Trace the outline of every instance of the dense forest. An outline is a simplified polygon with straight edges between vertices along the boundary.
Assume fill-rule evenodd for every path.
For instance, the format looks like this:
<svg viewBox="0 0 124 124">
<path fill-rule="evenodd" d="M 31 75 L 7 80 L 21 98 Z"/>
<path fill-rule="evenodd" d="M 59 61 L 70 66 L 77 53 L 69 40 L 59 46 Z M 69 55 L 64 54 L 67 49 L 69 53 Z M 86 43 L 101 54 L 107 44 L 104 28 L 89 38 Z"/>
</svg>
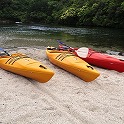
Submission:
<svg viewBox="0 0 124 124">
<path fill-rule="evenodd" d="M 71 26 L 81 26 L 79 27 L 88 26 L 96 26 L 107 27 L 120 28 L 124 28 L 124 0 L 0 0 L 0 23 L 14 22 L 33 23 L 52 24 L 64 25 Z"/>
</svg>

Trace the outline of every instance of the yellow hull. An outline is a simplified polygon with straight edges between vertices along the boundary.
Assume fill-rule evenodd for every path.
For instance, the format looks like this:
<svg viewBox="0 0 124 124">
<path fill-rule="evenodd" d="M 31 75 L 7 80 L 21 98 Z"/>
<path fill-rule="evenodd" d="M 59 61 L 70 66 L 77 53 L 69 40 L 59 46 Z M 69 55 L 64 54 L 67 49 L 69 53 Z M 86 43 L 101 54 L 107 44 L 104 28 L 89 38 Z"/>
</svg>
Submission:
<svg viewBox="0 0 124 124">
<path fill-rule="evenodd" d="M 0 57 L 0 68 L 4 69 L 11 72 L 21 75 L 25 77 L 27 77 L 35 80 L 39 82 L 44 83 L 50 80 L 54 74 L 54 72 L 46 67 L 42 64 L 41 63 L 41 62 L 34 60 L 30 58 L 25 55 L 17 53 L 18 54 L 13 54 L 10 56 L 4 56 Z"/>
<path fill-rule="evenodd" d="M 97 70 L 96 70 L 90 65 L 83 60 L 76 56 L 66 51 L 67 52 L 63 52 L 62 50 L 62 52 L 58 50 L 46 50 L 46 53 L 51 63 L 53 63 L 53 64 L 58 66 L 63 69 L 77 76 L 83 80 L 87 82 L 90 82 L 96 79 L 100 74 Z"/>
</svg>

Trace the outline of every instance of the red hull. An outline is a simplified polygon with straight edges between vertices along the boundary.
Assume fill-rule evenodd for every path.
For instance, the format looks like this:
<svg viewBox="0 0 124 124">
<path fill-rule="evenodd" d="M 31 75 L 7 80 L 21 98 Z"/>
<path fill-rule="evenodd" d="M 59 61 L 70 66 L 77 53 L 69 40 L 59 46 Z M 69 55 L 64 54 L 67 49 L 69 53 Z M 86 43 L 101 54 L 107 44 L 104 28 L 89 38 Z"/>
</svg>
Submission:
<svg viewBox="0 0 124 124">
<path fill-rule="evenodd" d="M 115 70 L 119 72 L 124 72 L 124 60 L 120 60 L 116 58 L 112 57 L 108 55 L 97 52 L 90 49 L 89 48 L 89 52 L 87 58 L 81 58 L 90 64 L 93 65 L 104 68 L 112 70 Z M 74 53 L 77 55 L 75 51 Z"/>
</svg>

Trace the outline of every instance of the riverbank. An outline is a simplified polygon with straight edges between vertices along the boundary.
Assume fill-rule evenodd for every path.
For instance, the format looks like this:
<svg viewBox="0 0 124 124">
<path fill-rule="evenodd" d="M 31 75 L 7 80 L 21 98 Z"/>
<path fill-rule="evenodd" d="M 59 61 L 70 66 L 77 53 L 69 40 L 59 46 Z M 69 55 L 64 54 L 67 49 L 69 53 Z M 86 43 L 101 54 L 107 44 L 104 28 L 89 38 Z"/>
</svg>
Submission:
<svg viewBox="0 0 124 124">
<path fill-rule="evenodd" d="M 39 48 L 31 48 L 25 47 L 11 50 L 6 50 L 11 53 L 20 52 L 26 54 L 31 57 L 42 62 L 45 65 L 53 70 L 55 74 L 51 80 L 46 83 L 39 83 L 36 81 L 29 79 L 23 77 L 6 71 L 1 69 L 0 70 L 0 99 L 1 97 L 0 106 L 0 123 L 5 124 L 23 124 L 21 123 L 32 124 L 36 123 L 39 124 L 124 124 L 124 98 L 123 100 L 124 92 L 123 93 L 124 85 L 124 73 L 120 73 L 112 70 L 103 69 L 101 68 L 95 67 L 101 74 L 97 79 L 89 83 L 83 81 L 77 77 L 51 64 L 48 59 L 45 53 L 45 47 Z M 124 59 L 124 56 L 118 56 L 114 56 L 116 57 Z"/>
</svg>

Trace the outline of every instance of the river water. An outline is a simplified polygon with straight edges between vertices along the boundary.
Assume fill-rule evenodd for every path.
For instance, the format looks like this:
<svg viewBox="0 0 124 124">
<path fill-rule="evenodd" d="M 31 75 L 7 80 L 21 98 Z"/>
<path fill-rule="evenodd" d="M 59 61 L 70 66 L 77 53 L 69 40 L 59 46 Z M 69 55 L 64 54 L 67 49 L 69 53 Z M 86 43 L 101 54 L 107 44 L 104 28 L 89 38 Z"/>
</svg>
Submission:
<svg viewBox="0 0 124 124">
<path fill-rule="evenodd" d="M 37 47 L 39 48 L 43 46 L 47 47 L 48 46 L 58 46 L 57 40 L 60 40 L 66 44 L 71 46 L 74 47 L 88 47 L 92 48 L 96 50 L 103 51 L 109 50 L 120 51 L 124 51 L 124 29 L 118 29 L 98 28 L 84 28 L 64 27 L 60 26 L 42 25 L 34 24 L 30 25 L 16 24 L 14 25 L 6 25 L 0 26 L 0 47 L 5 48 L 25 47 Z"/>
</svg>

